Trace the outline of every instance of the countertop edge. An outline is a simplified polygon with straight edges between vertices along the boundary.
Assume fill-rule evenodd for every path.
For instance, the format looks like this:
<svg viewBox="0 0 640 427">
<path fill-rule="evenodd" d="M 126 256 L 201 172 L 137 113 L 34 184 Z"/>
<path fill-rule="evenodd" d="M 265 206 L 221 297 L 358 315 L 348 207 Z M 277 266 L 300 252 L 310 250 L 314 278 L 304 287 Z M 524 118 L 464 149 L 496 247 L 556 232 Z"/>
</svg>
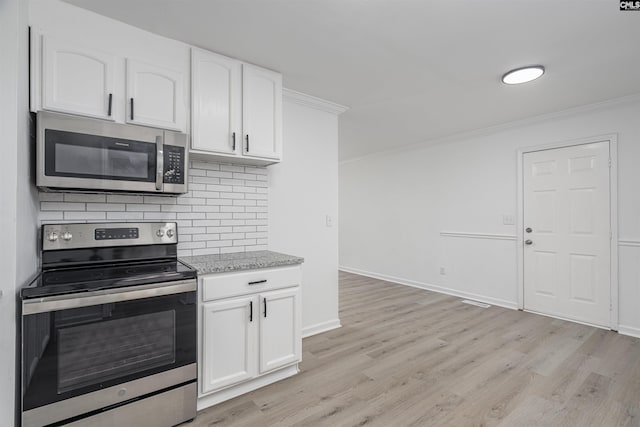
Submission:
<svg viewBox="0 0 640 427">
<path fill-rule="evenodd" d="M 246 261 L 238 257 L 238 253 L 231 255 L 229 259 L 220 259 L 220 254 L 211 254 L 211 260 L 207 260 L 208 255 L 200 255 L 202 262 L 194 262 L 187 257 L 178 257 L 181 262 L 196 270 L 199 275 L 227 273 L 256 270 L 288 266 L 299 265 L 304 262 L 304 258 L 270 251 L 264 251 L 262 256 L 266 258 L 273 255 L 276 259 L 262 261 L 256 261 L 254 256 L 249 253 Z M 279 257 L 283 258 L 277 259 Z"/>
</svg>

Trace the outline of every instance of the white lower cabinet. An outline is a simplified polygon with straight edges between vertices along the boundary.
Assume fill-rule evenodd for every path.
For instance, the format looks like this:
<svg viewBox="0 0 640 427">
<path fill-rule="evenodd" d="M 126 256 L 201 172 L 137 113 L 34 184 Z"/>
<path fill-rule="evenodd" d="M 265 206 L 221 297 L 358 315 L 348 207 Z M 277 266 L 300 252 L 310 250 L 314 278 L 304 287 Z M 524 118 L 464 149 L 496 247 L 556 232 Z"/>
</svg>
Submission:
<svg viewBox="0 0 640 427">
<path fill-rule="evenodd" d="M 260 299 L 262 303 L 261 309 L 259 341 L 260 365 L 259 370 L 262 374 L 301 360 L 301 329 L 299 288 L 293 288 L 261 294 Z"/>
<path fill-rule="evenodd" d="M 256 366 L 255 362 L 257 330 L 257 319 L 251 319 L 251 311 L 254 305 L 255 297 L 244 297 L 230 300 L 211 302 L 204 304 L 202 310 L 202 352 L 207 356 L 203 359 L 202 370 L 201 392 L 206 393 L 216 390 L 253 378 L 256 374 Z"/>
<path fill-rule="evenodd" d="M 288 369 L 295 368 L 301 359 L 302 349 L 301 324 L 300 267 L 286 267 L 253 272 L 231 273 L 204 276 L 200 278 L 201 311 L 199 323 L 200 339 L 200 398 L 208 399 L 206 404 L 199 403 L 199 409 L 236 396 L 280 379 L 279 372 Z M 230 286 L 238 290 L 233 292 Z"/>
</svg>

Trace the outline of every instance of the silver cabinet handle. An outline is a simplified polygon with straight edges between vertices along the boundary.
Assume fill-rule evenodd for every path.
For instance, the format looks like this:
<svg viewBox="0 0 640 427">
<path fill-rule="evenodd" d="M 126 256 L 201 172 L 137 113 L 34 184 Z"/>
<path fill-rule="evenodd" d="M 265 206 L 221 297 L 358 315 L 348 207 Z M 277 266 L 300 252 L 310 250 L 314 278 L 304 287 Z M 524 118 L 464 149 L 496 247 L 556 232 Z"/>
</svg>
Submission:
<svg viewBox="0 0 640 427">
<path fill-rule="evenodd" d="M 164 160 L 163 151 L 163 137 L 159 135 L 156 138 L 156 152 L 157 156 L 156 169 L 156 190 L 161 191 L 163 187 Z"/>
<path fill-rule="evenodd" d="M 533 241 L 529 239 L 528 239 L 524 241 L 525 245 L 532 245 L 533 243 Z"/>
</svg>

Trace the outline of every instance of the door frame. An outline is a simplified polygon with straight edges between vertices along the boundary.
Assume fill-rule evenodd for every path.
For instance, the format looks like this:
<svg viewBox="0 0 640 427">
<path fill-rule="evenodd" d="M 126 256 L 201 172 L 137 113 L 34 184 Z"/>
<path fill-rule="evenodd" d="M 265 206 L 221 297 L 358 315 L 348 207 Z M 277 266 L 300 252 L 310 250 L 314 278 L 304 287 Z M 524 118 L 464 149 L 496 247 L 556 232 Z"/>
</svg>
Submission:
<svg viewBox="0 0 640 427">
<path fill-rule="evenodd" d="M 517 288 L 518 310 L 524 310 L 524 187 L 524 155 L 528 153 L 595 143 L 600 142 L 609 142 L 609 153 L 611 165 L 609 170 L 610 192 L 610 228 L 611 232 L 610 245 L 610 315 L 609 328 L 618 331 L 619 302 L 618 257 L 618 165 L 617 134 L 607 134 L 603 135 L 590 137 L 535 146 L 524 147 L 517 150 L 517 213 L 516 217 L 517 265 L 518 283 Z"/>
</svg>

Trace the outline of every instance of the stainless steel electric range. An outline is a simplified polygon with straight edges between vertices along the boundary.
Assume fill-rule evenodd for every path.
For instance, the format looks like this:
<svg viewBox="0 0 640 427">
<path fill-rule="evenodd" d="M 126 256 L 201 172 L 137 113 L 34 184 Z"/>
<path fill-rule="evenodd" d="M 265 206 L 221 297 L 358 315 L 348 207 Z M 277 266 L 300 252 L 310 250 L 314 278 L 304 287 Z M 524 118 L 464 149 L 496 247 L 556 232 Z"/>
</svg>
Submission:
<svg viewBox="0 0 640 427">
<path fill-rule="evenodd" d="M 177 223 L 103 223 L 99 224 L 55 224 L 42 226 L 42 272 L 34 282 L 21 290 L 22 306 L 22 426 L 27 427 L 59 425 L 82 426 L 173 426 L 194 418 L 196 414 L 196 348 L 197 288 L 196 271 L 177 259 Z"/>
</svg>

